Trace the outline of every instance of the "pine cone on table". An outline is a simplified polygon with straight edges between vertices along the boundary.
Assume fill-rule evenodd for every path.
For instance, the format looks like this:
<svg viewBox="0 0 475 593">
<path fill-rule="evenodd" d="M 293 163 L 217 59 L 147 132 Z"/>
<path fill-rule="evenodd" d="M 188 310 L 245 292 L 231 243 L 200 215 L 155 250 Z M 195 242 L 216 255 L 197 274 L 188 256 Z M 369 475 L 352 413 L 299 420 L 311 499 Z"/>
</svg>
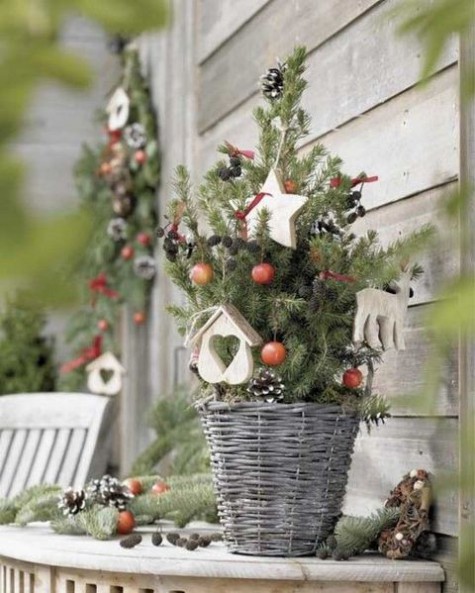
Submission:
<svg viewBox="0 0 475 593">
<path fill-rule="evenodd" d="M 84 490 L 79 490 L 75 491 L 72 487 L 66 489 L 60 497 L 58 504 L 58 508 L 63 511 L 64 516 L 71 515 L 76 515 L 85 508 L 86 502 L 86 494 Z"/>
<path fill-rule="evenodd" d="M 87 490 L 92 501 L 105 506 L 114 507 L 120 510 L 125 510 L 129 502 L 133 497 L 133 495 L 128 488 L 119 481 L 119 480 L 108 475 L 104 475 L 102 478 L 93 480 L 89 483 Z"/>
</svg>

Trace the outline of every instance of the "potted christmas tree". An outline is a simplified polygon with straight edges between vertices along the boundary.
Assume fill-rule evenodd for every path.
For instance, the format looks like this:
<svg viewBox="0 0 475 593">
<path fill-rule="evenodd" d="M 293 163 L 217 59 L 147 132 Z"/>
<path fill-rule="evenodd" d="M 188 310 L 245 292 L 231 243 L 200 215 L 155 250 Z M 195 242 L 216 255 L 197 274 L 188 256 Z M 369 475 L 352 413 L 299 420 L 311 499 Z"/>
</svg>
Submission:
<svg viewBox="0 0 475 593">
<path fill-rule="evenodd" d="M 427 228 L 384 249 L 373 231 L 357 238 L 350 227 L 365 211 L 360 190 L 373 179 L 364 174 L 352 179 L 340 173 L 340 159 L 329 156 L 320 143 L 300 152 L 297 147 L 309 131 L 309 116 L 299 105 L 307 83 L 303 78 L 306 49 L 298 47 L 285 63 L 269 70 L 261 79 L 266 106 L 256 108 L 254 115 L 260 131 L 257 155 L 225 142 L 219 149 L 225 156 L 207 174 L 197 192 L 192 189 L 186 169 L 177 168 L 176 198 L 169 203 L 166 226 L 157 230 L 166 252 L 168 273 L 186 296 L 185 305 L 169 307 L 193 352 L 190 364 L 200 380 L 198 402 L 210 449 L 219 510 L 228 549 L 240 553 L 293 556 L 310 554 L 332 530 L 340 512 L 354 441 L 360 421 L 377 422 L 389 414 L 385 399 L 370 392 L 374 365 L 384 348 L 403 348 L 402 326 L 409 296 L 409 282 L 420 270 L 408 264 L 408 255 L 427 232 Z M 368 370 L 366 381 L 360 368 Z"/>
</svg>

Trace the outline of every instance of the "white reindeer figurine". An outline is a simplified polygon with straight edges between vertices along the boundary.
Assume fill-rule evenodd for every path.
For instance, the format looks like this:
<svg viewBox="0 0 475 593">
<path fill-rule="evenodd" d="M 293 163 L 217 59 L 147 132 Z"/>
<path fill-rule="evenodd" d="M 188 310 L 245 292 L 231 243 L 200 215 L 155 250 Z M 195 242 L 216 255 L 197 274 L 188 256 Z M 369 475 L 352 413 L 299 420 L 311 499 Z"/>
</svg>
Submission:
<svg viewBox="0 0 475 593">
<path fill-rule="evenodd" d="M 406 265 L 402 270 L 400 278 L 395 282 L 397 289 L 396 295 L 378 289 L 368 288 L 359 291 L 356 296 L 357 302 L 357 310 L 354 322 L 353 342 L 358 345 L 365 340 L 371 348 L 376 349 L 382 347 L 385 351 L 394 347 L 398 350 L 405 350 L 404 333 L 404 322 L 408 304 L 410 290 L 409 286 L 412 269 Z"/>
</svg>

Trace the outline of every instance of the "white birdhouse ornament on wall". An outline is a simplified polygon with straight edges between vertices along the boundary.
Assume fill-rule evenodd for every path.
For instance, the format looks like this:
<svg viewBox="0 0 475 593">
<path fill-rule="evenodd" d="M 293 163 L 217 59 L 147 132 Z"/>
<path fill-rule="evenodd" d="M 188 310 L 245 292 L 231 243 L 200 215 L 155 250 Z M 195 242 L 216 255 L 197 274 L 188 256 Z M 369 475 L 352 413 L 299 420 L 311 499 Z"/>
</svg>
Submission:
<svg viewBox="0 0 475 593">
<path fill-rule="evenodd" d="M 405 350 L 404 331 L 404 323 L 408 304 L 410 288 L 411 270 L 406 266 L 399 279 L 395 282 L 396 288 L 396 294 L 392 294 L 382 290 L 367 288 L 360 291 L 356 294 L 357 304 L 357 310 L 354 322 L 353 342 L 358 345 L 365 341 L 372 348 L 377 349 L 381 347 L 385 350 L 392 349 Z"/>
<path fill-rule="evenodd" d="M 252 377 L 254 365 L 251 348 L 262 344 L 262 339 L 235 307 L 231 305 L 222 305 L 209 319 L 189 340 L 189 344 L 193 345 L 198 348 L 196 369 L 199 375 L 204 381 L 213 384 L 223 382 L 233 385 L 245 383 Z M 216 351 L 215 338 L 226 338 L 231 336 L 237 338 L 239 344 L 237 352 L 229 365 L 225 364 Z"/>
<path fill-rule="evenodd" d="M 122 129 L 126 124 L 129 118 L 130 100 L 126 92 L 122 87 L 118 87 L 110 99 L 106 109 L 108 116 L 108 129 L 111 131 Z"/>
<path fill-rule="evenodd" d="M 270 212 L 269 229 L 270 237 L 275 241 L 281 245 L 295 249 L 297 244 L 295 228 L 295 222 L 298 216 L 308 199 L 307 197 L 294 194 L 285 193 L 283 186 L 277 172 L 272 169 L 269 173 L 267 178 L 259 193 L 264 194 L 258 203 L 247 212 L 245 218 L 247 226 L 247 231 L 249 235 L 254 234 L 259 222 L 259 212 L 263 208 Z"/>
<path fill-rule="evenodd" d="M 114 395 L 120 392 L 122 385 L 122 378 L 125 373 L 125 369 L 111 352 L 106 352 L 91 362 L 86 368 L 88 375 L 87 385 L 89 390 L 93 393 L 104 395 Z"/>
</svg>

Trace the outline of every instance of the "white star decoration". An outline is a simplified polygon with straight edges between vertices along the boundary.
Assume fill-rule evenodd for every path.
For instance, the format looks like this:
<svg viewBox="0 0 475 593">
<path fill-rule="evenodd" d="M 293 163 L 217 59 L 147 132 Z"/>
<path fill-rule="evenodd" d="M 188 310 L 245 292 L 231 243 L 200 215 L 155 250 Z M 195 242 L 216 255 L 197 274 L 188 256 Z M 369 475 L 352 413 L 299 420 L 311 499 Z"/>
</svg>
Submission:
<svg viewBox="0 0 475 593">
<path fill-rule="evenodd" d="M 269 211 L 270 215 L 269 225 L 270 237 L 279 244 L 295 249 L 297 243 L 295 229 L 295 220 L 309 198 L 294 194 L 286 194 L 275 170 L 271 169 L 267 178 L 264 184 L 260 190 L 260 193 L 267 193 L 255 207 L 247 214 L 246 219 L 248 234 L 251 235 L 255 232 L 259 219 L 259 211 L 263 208 Z"/>
</svg>

